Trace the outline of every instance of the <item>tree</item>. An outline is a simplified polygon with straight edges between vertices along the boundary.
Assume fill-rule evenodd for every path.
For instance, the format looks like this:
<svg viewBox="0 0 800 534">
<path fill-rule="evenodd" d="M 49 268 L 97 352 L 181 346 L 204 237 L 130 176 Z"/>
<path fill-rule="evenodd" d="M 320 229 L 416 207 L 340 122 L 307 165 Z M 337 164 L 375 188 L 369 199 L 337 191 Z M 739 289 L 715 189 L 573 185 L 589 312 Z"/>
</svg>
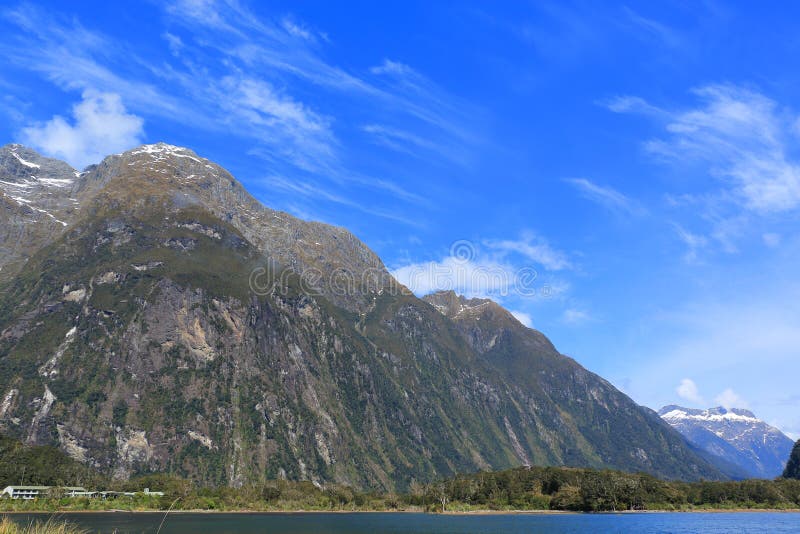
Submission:
<svg viewBox="0 0 800 534">
<path fill-rule="evenodd" d="M 800 439 L 795 444 L 792 450 L 782 477 L 787 478 L 800 479 Z"/>
</svg>

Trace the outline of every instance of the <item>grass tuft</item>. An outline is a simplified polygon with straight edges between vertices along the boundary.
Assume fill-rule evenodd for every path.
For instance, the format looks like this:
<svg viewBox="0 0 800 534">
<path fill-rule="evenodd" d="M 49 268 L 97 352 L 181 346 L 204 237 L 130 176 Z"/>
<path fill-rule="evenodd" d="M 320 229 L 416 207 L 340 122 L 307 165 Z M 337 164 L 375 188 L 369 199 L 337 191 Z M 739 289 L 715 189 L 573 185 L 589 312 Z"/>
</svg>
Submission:
<svg viewBox="0 0 800 534">
<path fill-rule="evenodd" d="M 0 522 L 0 534 L 85 534 L 89 532 L 65 521 L 58 521 L 51 518 L 44 522 L 40 521 L 33 521 L 25 525 L 22 525 L 11 520 L 8 516 L 4 516 Z"/>
</svg>

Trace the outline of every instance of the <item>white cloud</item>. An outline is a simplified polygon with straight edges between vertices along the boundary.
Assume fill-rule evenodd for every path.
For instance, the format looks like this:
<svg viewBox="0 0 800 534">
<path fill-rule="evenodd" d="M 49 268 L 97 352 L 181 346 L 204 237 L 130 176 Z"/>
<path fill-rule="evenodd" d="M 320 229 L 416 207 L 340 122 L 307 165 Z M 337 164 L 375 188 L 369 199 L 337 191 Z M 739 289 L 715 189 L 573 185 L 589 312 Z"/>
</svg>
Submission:
<svg viewBox="0 0 800 534">
<path fill-rule="evenodd" d="M 291 35 L 305 40 L 312 41 L 314 40 L 314 36 L 312 32 L 298 23 L 294 21 L 288 17 L 284 17 L 281 22 L 282 27 Z"/>
<path fill-rule="evenodd" d="M 701 235 L 690 232 L 678 224 L 672 224 L 679 238 L 687 247 L 687 251 L 684 256 L 684 260 L 688 263 L 695 263 L 698 259 L 698 252 L 708 246 L 708 239 Z"/>
<path fill-rule="evenodd" d="M 780 234 L 768 232 L 763 234 L 762 238 L 765 245 L 771 248 L 774 248 L 780 245 L 782 239 Z"/>
<path fill-rule="evenodd" d="M 127 112 L 119 95 L 111 93 L 104 93 L 86 89 L 82 95 L 82 101 L 73 106 L 72 113 L 74 119 L 72 123 L 60 116 L 55 116 L 49 121 L 27 127 L 22 130 L 23 141 L 48 155 L 63 159 L 76 168 L 81 169 L 90 164 L 99 162 L 106 155 L 126 150 L 141 143 L 143 135 L 143 119 Z"/>
<path fill-rule="evenodd" d="M 655 115 L 664 119 L 666 136 L 645 142 L 645 147 L 649 152 L 666 160 L 683 165 L 687 162 L 703 163 L 710 174 L 724 183 L 736 200 L 745 209 L 761 215 L 792 210 L 800 206 L 800 162 L 791 156 L 790 140 L 794 134 L 797 117 L 779 108 L 776 102 L 758 92 L 733 85 L 708 85 L 694 90 L 699 102 L 697 107 L 679 110 L 658 109 L 637 97 L 622 97 L 607 103 L 610 110 L 617 112 L 634 112 Z"/>
<path fill-rule="evenodd" d="M 385 58 L 381 64 L 370 68 L 370 72 L 377 75 L 386 75 L 386 74 L 398 76 L 403 76 L 416 75 L 416 72 L 409 66 L 403 63 L 394 61 Z"/>
<path fill-rule="evenodd" d="M 680 398 L 684 399 L 696 404 L 704 404 L 704 401 L 702 397 L 699 393 L 698 387 L 694 381 L 688 378 L 684 378 L 676 388 L 676 392 Z"/>
<path fill-rule="evenodd" d="M 712 84 L 693 89 L 694 103 L 686 107 L 659 108 L 639 97 L 631 96 L 618 97 L 604 103 L 613 112 L 642 114 L 662 126 L 662 133 L 643 142 L 644 150 L 660 162 L 672 166 L 683 176 L 681 183 L 685 183 L 687 175 L 694 178 L 690 191 L 676 192 L 668 196 L 669 207 L 694 220 L 693 226 L 703 228 L 698 234 L 679 229 L 678 234 L 689 248 L 685 259 L 691 262 L 699 260 L 702 249 L 708 255 L 719 250 L 728 254 L 737 253 L 746 239 L 761 236 L 765 225 L 774 224 L 778 216 L 792 216 L 800 207 L 800 156 L 795 148 L 798 136 L 798 114 L 756 90 L 729 84 Z M 763 242 L 768 246 L 775 246 L 775 240 L 768 236 Z"/>
<path fill-rule="evenodd" d="M 143 59 L 136 45 L 84 28 L 77 19 L 61 17 L 27 4 L 5 13 L 18 30 L 0 44 L 0 54 L 17 67 L 37 72 L 63 89 L 71 91 L 93 89 L 119 95 L 129 109 L 140 115 L 153 116 L 200 130 L 226 134 L 244 144 L 249 153 L 267 160 L 271 171 L 305 181 L 310 173 L 344 197 L 364 198 L 354 190 L 364 187 L 378 193 L 377 203 L 392 203 L 396 214 L 398 201 L 421 204 L 420 197 L 384 177 L 364 176 L 358 170 L 360 158 L 353 157 L 352 139 L 341 139 L 334 129 L 349 110 L 358 109 L 359 121 L 372 125 L 378 121 L 387 128 L 384 135 L 408 132 L 404 139 L 395 134 L 390 141 L 415 147 L 414 140 L 427 140 L 456 154 L 469 152 L 465 147 L 474 145 L 475 107 L 460 101 L 409 67 L 391 61 L 386 67 L 397 70 L 395 76 L 361 76 L 330 63 L 319 50 L 327 40 L 325 34 L 309 28 L 297 19 L 258 16 L 243 3 L 202 0 L 176 0 L 163 4 L 169 31 L 161 34 L 170 52 L 161 62 Z M 423 219 L 416 213 L 406 219 Z M 467 160 L 453 156 L 450 161 Z"/>
<path fill-rule="evenodd" d="M 235 116 L 260 131 L 283 157 L 294 162 L 297 166 L 310 171 L 322 171 L 336 159 L 333 146 L 336 142 L 330 127 L 330 119 L 312 110 L 307 106 L 278 91 L 269 82 L 242 76 L 225 76 L 217 90 L 217 95 L 222 106 Z"/>
<path fill-rule="evenodd" d="M 220 29 L 231 29 L 222 16 L 217 8 L 217 2 L 214 0 L 174 0 L 169 2 L 165 2 L 165 7 L 167 11 L 176 15 L 183 16 L 210 27 Z"/>
<path fill-rule="evenodd" d="M 651 105 L 647 101 L 640 97 L 630 96 L 619 96 L 600 103 L 612 111 L 618 113 L 622 113 L 629 112 L 645 114 L 662 115 L 661 110 L 656 107 Z"/>
<path fill-rule="evenodd" d="M 564 311 L 562 315 L 562 321 L 567 324 L 576 325 L 586 323 L 592 319 L 590 315 L 586 312 L 582 310 L 573 308 L 569 308 Z"/>
<path fill-rule="evenodd" d="M 531 315 L 527 313 L 515 310 L 509 310 L 512 315 L 519 321 L 524 325 L 529 328 L 533 328 L 533 321 Z"/>
<path fill-rule="evenodd" d="M 554 271 L 569 269 L 573 268 L 572 264 L 565 253 L 554 248 L 544 239 L 528 232 L 518 240 L 486 240 L 482 243 L 490 249 L 502 255 L 513 254 L 519 255 L 549 270 Z"/>
<path fill-rule="evenodd" d="M 178 57 L 181 51 L 184 47 L 183 41 L 180 37 L 175 35 L 168 32 L 165 32 L 162 36 L 167 42 L 170 51 L 173 56 Z"/>
<path fill-rule="evenodd" d="M 650 18 L 645 17 L 627 7 L 622 8 L 629 22 L 643 35 L 653 39 L 669 47 L 678 47 L 683 41 L 680 35 L 670 27 L 660 22 Z"/>
<path fill-rule="evenodd" d="M 728 388 L 715 397 L 715 402 L 719 405 L 727 409 L 736 408 L 747 408 L 749 404 L 730 388 Z"/>
<path fill-rule="evenodd" d="M 491 261 L 476 261 L 449 256 L 439 261 L 421 262 L 399 267 L 391 272 L 395 279 L 418 295 L 424 295 L 435 291 L 452 290 L 467 297 L 505 296 L 513 292 L 517 283 L 517 274 L 512 266 Z"/>
<path fill-rule="evenodd" d="M 419 295 L 442 290 L 453 290 L 468 297 L 491 297 L 497 299 L 512 295 L 523 298 L 539 297 L 548 298 L 559 295 L 568 289 L 568 285 L 560 280 L 541 280 L 533 262 L 551 269 L 565 268 L 568 264 L 563 254 L 550 247 L 543 239 L 528 234 L 521 240 L 485 240 L 479 245 L 473 242 L 462 240 L 453 243 L 449 255 L 440 260 L 414 263 L 396 268 L 391 272 L 398 281 Z"/>
<path fill-rule="evenodd" d="M 644 213 L 644 209 L 635 201 L 623 194 L 610 187 L 605 186 L 601 186 L 585 178 L 572 178 L 565 181 L 575 187 L 586 198 L 610 210 L 618 213 L 623 212 L 632 215 L 640 215 Z"/>
<path fill-rule="evenodd" d="M 630 353 L 628 374 L 636 386 L 634 393 L 637 402 L 657 407 L 670 403 L 670 391 L 665 391 L 663 384 L 677 384 L 687 375 L 697 380 L 702 379 L 703 390 L 709 391 L 706 407 L 710 406 L 716 394 L 730 388 L 739 396 L 748 400 L 758 416 L 767 420 L 778 419 L 789 425 L 800 410 L 800 398 L 796 394 L 796 378 L 800 372 L 797 348 L 800 344 L 800 286 L 791 276 L 796 255 L 783 259 L 773 259 L 768 263 L 781 262 L 760 272 L 752 291 L 741 290 L 742 284 L 734 274 L 720 275 L 718 281 L 702 280 L 708 286 L 691 301 L 673 309 L 666 309 L 642 316 L 631 344 L 636 346 Z M 737 403 L 726 399 L 727 404 Z"/>
</svg>

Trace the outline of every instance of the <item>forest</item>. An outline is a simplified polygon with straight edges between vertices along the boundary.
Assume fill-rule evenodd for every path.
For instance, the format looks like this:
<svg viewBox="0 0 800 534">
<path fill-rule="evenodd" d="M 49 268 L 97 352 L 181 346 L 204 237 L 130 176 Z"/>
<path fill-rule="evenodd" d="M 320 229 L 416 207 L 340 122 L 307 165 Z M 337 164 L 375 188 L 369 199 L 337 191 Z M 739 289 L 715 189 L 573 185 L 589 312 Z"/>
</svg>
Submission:
<svg viewBox="0 0 800 534">
<path fill-rule="evenodd" d="M 29 501 L 0 499 L 0 511 L 25 510 L 55 511 L 120 509 L 127 510 L 163 510 L 168 509 L 222 511 L 246 510 L 257 511 L 305 510 L 466 512 L 475 511 L 542 511 L 547 510 L 583 512 L 662 510 L 745 509 L 800 509 L 800 480 L 789 478 L 727 482 L 711 481 L 693 482 L 665 481 L 646 474 L 633 474 L 616 471 L 560 467 L 523 467 L 495 472 L 479 472 L 429 484 L 413 484 L 409 492 L 400 494 L 359 491 L 345 486 L 316 484 L 309 481 L 278 480 L 235 488 L 202 486 L 187 480 L 166 474 L 144 474 L 126 481 L 110 480 L 80 464 L 53 447 L 29 447 L 7 438 L 0 438 L 0 486 L 27 484 L 60 486 L 80 485 L 99 490 L 106 489 L 134 492 L 148 488 L 165 492 L 164 496 L 140 495 L 112 499 L 68 498 L 56 491 L 48 497 Z"/>
</svg>

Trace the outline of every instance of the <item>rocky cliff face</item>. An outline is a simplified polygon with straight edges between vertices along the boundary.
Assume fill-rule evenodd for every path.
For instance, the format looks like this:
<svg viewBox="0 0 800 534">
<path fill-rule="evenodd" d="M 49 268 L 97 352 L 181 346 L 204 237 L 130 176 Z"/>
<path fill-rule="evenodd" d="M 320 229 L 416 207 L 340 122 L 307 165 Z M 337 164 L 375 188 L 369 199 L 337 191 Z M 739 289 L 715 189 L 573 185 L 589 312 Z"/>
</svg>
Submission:
<svg viewBox="0 0 800 534">
<path fill-rule="evenodd" d="M 542 334 L 525 328 L 495 303 L 466 301 L 444 293 L 422 302 L 392 280 L 376 255 L 345 229 L 302 221 L 260 205 L 228 172 L 185 148 L 150 144 L 110 158 L 79 173 L 16 145 L 0 149 L 0 187 L 7 198 L 6 220 L 14 222 L 2 236 L 0 265 L 7 276 L 0 293 L 0 430 L 33 444 L 57 444 L 72 457 L 121 478 L 143 471 L 169 471 L 214 484 L 237 484 L 274 477 L 340 482 L 365 487 L 400 488 L 460 472 L 503 468 L 527 463 L 603 466 L 645 471 L 672 478 L 718 478 L 720 473 L 693 453 L 671 428 L 608 384 L 557 352 Z M 37 180 L 69 180 L 30 186 L 28 196 L 13 199 L 30 168 Z"/>
<path fill-rule="evenodd" d="M 520 424 L 526 434 L 524 442 L 531 443 L 535 458 L 546 458 L 547 464 L 601 466 L 655 472 L 670 464 L 672 473 L 663 476 L 689 478 L 697 476 L 705 464 L 686 448 L 684 440 L 675 432 L 664 432 L 663 423 L 654 411 L 639 406 L 605 380 L 585 369 L 572 359 L 559 353 L 552 344 L 541 332 L 524 326 L 505 309 L 488 299 L 467 299 L 450 291 L 428 295 L 424 299 L 451 320 L 483 362 L 498 373 L 504 382 L 514 388 L 513 399 L 529 406 Z"/>
<path fill-rule="evenodd" d="M 729 409 L 718 407 L 705 410 L 691 409 L 671 405 L 658 410 L 661 417 L 687 438 L 693 444 L 713 456 L 738 467 L 745 477 L 758 478 L 774 478 L 781 475 L 792 447 L 792 440 L 777 429 L 758 419 L 752 412 L 742 409 Z"/>
<path fill-rule="evenodd" d="M 0 282 L 10 279 L 24 267 L 26 261 L 34 252 L 60 235 L 77 214 L 78 202 L 72 195 L 72 188 L 79 174 L 66 163 L 43 157 L 22 145 L 7 145 L 0 148 Z"/>
</svg>

